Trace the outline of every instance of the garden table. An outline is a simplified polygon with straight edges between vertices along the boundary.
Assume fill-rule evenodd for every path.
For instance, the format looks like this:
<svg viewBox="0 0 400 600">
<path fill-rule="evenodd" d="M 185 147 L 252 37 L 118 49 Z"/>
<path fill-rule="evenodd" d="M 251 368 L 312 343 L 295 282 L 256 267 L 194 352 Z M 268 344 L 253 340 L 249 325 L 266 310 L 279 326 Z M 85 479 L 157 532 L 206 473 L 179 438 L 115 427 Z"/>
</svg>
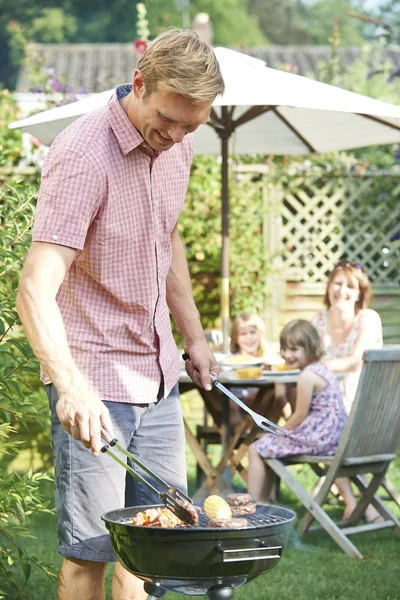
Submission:
<svg viewBox="0 0 400 600">
<path fill-rule="evenodd" d="M 232 476 L 236 470 L 240 473 L 242 478 L 247 482 L 247 471 L 240 462 L 246 454 L 249 446 L 261 431 L 255 424 L 249 414 L 236 426 L 231 435 L 230 418 L 230 399 L 213 387 L 211 391 L 207 391 L 195 385 L 185 371 L 181 371 L 179 382 L 180 393 L 182 394 L 196 388 L 204 402 L 205 407 L 212 417 L 220 433 L 222 450 L 220 462 L 217 467 L 213 467 L 205 451 L 184 420 L 186 439 L 188 444 L 195 456 L 197 463 L 206 476 L 205 480 L 192 497 L 197 501 L 202 501 L 210 494 L 226 495 L 232 492 L 231 483 L 223 477 L 224 472 L 228 466 Z M 296 383 L 299 372 L 291 374 L 282 372 L 267 372 L 262 377 L 255 379 L 236 379 L 232 373 L 222 371 L 218 379 L 223 384 L 229 387 L 235 394 L 235 388 L 257 388 L 257 394 L 252 408 L 258 413 L 257 406 L 261 405 L 265 391 L 274 388 L 275 383 Z M 215 408 L 222 402 L 222 415 L 216 413 Z M 238 448 L 237 445 L 244 433 L 244 437 Z"/>
</svg>

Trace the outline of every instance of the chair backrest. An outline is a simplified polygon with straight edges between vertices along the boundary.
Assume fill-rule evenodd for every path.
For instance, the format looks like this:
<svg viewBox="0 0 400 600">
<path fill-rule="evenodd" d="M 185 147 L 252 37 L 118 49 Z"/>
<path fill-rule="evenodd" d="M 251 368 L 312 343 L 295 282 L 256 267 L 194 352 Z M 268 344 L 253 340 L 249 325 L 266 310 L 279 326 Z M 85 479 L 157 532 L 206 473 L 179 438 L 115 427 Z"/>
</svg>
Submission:
<svg viewBox="0 0 400 600">
<path fill-rule="evenodd" d="M 208 344 L 212 350 L 217 351 L 221 350 L 222 349 L 223 339 L 223 335 L 222 331 L 214 329 L 210 329 L 212 330 L 206 330 L 205 333 L 205 337 Z"/>
<path fill-rule="evenodd" d="M 336 456 L 340 455 L 340 459 L 365 457 L 389 454 L 395 454 L 397 446 L 400 440 L 400 346 L 387 346 L 383 348 L 365 351 L 363 357 L 364 362 L 354 402 Z"/>
</svg>

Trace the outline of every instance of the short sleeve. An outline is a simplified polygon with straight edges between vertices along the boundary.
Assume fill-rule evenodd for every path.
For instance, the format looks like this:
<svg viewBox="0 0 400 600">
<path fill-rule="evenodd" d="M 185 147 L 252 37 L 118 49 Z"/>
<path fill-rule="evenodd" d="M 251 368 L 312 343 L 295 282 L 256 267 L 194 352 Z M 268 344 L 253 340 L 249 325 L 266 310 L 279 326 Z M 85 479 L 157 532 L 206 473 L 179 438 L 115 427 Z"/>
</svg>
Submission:
<svg viewBox="0 0 400 600">
<path fill-rule="evenodd" d="M 43 168 L 32 238 L 35 241 L 50 242 L 82 250 L 84 246 L 87 232 L 102 202 L 103 194 L 101 178 L 87 158 L 71 151 L 64 151 L 54 155 L 50 154 Z"/>
<path fill-rule="evenodd" d="M 319 331 L 322 329 L 323 325 L 323 313 L 321 310 L 313 315 L 310 321 L 313 326 Z"/>
</svg>

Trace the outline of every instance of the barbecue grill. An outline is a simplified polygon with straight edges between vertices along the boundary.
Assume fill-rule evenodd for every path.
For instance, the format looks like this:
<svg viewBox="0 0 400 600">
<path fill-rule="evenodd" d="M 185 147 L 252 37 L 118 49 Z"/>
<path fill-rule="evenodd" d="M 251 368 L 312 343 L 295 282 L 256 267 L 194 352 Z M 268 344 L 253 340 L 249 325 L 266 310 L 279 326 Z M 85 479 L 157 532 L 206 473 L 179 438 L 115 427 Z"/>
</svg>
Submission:
<svg viewBox="0 0 400 600">
<path fill-rule="evenodd" d="M 107 513 L 102 517 L 110 533 L 114 550 L 119 560 L 128 571 L 144 581 L 149 600 L 160 598 L 168 591 L 172 591 L 190 596 L 208 595 L 209 600 L 229 600 L 233 598 L 234 589 L 258 577 L 273 568 L 279 561 L 287 541 L 291 525 L 296 515 L 288 509 L 272 506 L 258 505 L 254 514 L 246 515 L 247 527 L 238 529 L 228 528 L 208 528 L 208 517 L 202 512 L 198 525 L 173 528 L 164 528 L 136 526 L 126 522 L 139 512 L 151 508 L 156 508 L 161 505 L 133 507 L 115 510 Z"/>
</svg>

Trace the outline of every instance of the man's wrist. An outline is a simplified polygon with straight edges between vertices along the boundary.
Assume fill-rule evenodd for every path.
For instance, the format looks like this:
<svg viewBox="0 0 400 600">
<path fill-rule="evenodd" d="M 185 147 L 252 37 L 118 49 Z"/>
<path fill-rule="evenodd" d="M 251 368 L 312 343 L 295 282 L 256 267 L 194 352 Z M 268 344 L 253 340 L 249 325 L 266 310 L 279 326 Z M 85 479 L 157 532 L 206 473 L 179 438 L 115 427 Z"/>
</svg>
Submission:
<svg viewBox="0 0 400 600">
<path fill-rule="evenodd" d="M 201 331 L 201 333 L 196 335 L 184 336 L 184 347 L 186 348 L 190 347 L 199 343 L 206 343 L 206 341 L 205 336 L 203 331 Z"/>
<path fill-rule="evenodd" d="M 70 394 L 75 390 L 82 390 L 82 388 L 87 387 L 87 383 L 82 375 L 79 370 L 75 369 L 68 370 L 70 369 L 63 369 L 62 371 L 58 371 L 52 379 L 54 384 L 57 389 L 59 395 Z"/>
</svg>

